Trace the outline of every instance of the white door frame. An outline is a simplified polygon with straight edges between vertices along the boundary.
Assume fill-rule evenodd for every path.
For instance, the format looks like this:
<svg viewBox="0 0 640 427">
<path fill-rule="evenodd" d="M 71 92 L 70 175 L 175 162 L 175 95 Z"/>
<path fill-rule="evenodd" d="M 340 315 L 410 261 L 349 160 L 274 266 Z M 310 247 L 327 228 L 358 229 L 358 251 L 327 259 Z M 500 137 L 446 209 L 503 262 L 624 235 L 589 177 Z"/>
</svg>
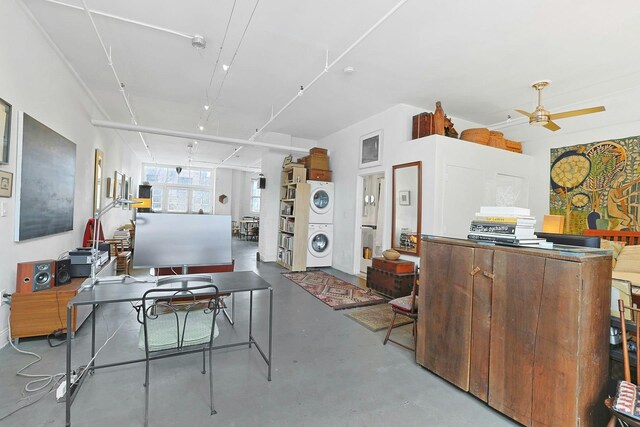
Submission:
<svg viewBox="0 0 640 427">
<path fill-rule="evenodd" d="M 356 198 L 355 219 L 354 224 L 355 228 L 354 233 L 354 254 L 353 259 L 352 274 L 356 275 L 360 275 L 360 260 L 362 257 L 362 235 L 361 231 L 363 211 L 363 205 L 362 201 L 363 197 L 363 186 L 364 177 L 372 175 L 383 175 L 385 179 L 385 187 L 380 191 L 385 192 L 385 200 L 388 200 L 387 189 L 387 174 L 385 170 L 378 169 L 359 173 L 356 178 Z M 385 215 L 385 219 L 384 223 L 386 223 L 386 217 L 387 213 L 386 210 L 382 213 Z"/>
</svg>

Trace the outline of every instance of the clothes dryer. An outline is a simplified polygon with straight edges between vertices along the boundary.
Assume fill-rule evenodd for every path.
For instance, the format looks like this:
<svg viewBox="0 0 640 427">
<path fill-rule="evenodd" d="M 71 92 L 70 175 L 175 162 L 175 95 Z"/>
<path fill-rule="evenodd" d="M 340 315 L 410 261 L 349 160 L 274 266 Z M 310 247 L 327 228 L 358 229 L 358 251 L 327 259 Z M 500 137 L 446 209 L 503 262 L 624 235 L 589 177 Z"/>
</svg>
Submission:
<svg viewBox="0 0 640 427">
<path fill-rule="evenodd" d="M 307 267 L 315 267 L 332 266 L 333 224 L 309 224 L 307 251 Z"/>
<path fill-rule="evenodd" d="M 334 183 L 321 181 L 306 181 L 310 186 L 309 217 L 308 224 L 333 224 L 334 191 Z"/>
</svg>

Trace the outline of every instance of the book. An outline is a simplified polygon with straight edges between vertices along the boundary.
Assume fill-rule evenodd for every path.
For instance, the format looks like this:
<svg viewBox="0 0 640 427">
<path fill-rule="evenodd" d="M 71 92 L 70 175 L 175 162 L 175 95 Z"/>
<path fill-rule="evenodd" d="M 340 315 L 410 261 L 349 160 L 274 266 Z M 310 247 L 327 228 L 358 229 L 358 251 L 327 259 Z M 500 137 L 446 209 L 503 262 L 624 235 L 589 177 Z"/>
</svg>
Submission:
<svg viewBox="0 0 640 427">
<path fill-rule="evenodd" d="M 546 241 L 546 239 L 540 238 L 535 237 L 535 234 L 532 238 L 527 237 L 521 238 L 515 236 L 503 235 L 487 234 L 475 233 L 471 233 L 466 237 L 471 240 L 482 241 L 496 242 L 501 243 L 520 244 L 525 245 L 534 244 L 538 244 Z"/>
<path fill-rule="evenodd" d="M 505 206 L 481 206 L 480 209 L 480 213 L 487 215 L 513 215 L 530 216 L 530 209 L 526 208 L 519 207 Z"/>
<path fill-rule="evenodd" d="M 497 216 L 487 215 L 480 213 L 476 213 L 475 218 L 477 221 L 490 222 L 515 223 L 513 224 L 526 224 L 535 225 L 536 221 L 535 217 L 521 216 L 507 216 L 509 215 Z"/>
<path fill-rule="evenodd" d="M 470 227 L 470 232 L 483 232 L 504 234 L 523 235 L 533 234 L 534 230 L 533 225 L 525 224 L 526 225 L 516 223 L 472 221 Z"/>
</svg>

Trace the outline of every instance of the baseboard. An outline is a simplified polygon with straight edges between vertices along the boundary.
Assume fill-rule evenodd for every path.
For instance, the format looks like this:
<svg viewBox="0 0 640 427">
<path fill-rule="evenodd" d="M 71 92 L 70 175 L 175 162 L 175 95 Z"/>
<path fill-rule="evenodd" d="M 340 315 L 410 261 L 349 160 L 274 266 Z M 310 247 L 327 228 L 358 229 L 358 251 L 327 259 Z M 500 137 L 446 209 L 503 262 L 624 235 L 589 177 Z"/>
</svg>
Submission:
<svg viewBox="0 0 640 427">
<path fill-rule="evenodd" d="M 1 331 L 0 332 L 0 349 L 7 345 L 9 341 L 10 338 L 9 333 L 9 329 L 8 327 Z"/>
</svg>

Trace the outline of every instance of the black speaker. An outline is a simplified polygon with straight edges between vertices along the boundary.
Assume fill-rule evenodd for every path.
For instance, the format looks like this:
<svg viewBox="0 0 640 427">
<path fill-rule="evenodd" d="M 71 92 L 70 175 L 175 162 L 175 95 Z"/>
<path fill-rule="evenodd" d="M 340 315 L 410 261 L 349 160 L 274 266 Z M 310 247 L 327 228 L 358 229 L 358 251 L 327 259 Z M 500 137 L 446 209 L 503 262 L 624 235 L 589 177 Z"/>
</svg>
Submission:
<svg viewBox="0 0 640 427">
<path fill-rule="evenodd" d="M 258 180 L 258 188 L 261 189 L 265 189 L 266 187 L 266 179 L 264 176 L 260 176 Z"/>
<path fill-rule="evenodd" d="M 147 184 L 141 184 L 138 188 L 138 197 L 144 199 L 151 199 L 151 192 L 152 186 Z M 139 212 L 151 212 L 151 208 L 137 208 L 138 213 Z"/>
<path fill-rule="evenodd" d="M 55 275 L 54 268 L 55 260 L 44 260 L 40 261 L 36 261 L 17 263 L 16 292 L 23 293 L 35 292 L 50 288 L 55 286 L 54 273 Z"/>
<path fill-rule="evenodd" d="M 71 262 L 70 258 L 61 259 L 56 261 L 56 267 L 55 282 L 56 286 L 64 285 L 65 284 L 70 283 L 71 279 Z"/>
</svg>

